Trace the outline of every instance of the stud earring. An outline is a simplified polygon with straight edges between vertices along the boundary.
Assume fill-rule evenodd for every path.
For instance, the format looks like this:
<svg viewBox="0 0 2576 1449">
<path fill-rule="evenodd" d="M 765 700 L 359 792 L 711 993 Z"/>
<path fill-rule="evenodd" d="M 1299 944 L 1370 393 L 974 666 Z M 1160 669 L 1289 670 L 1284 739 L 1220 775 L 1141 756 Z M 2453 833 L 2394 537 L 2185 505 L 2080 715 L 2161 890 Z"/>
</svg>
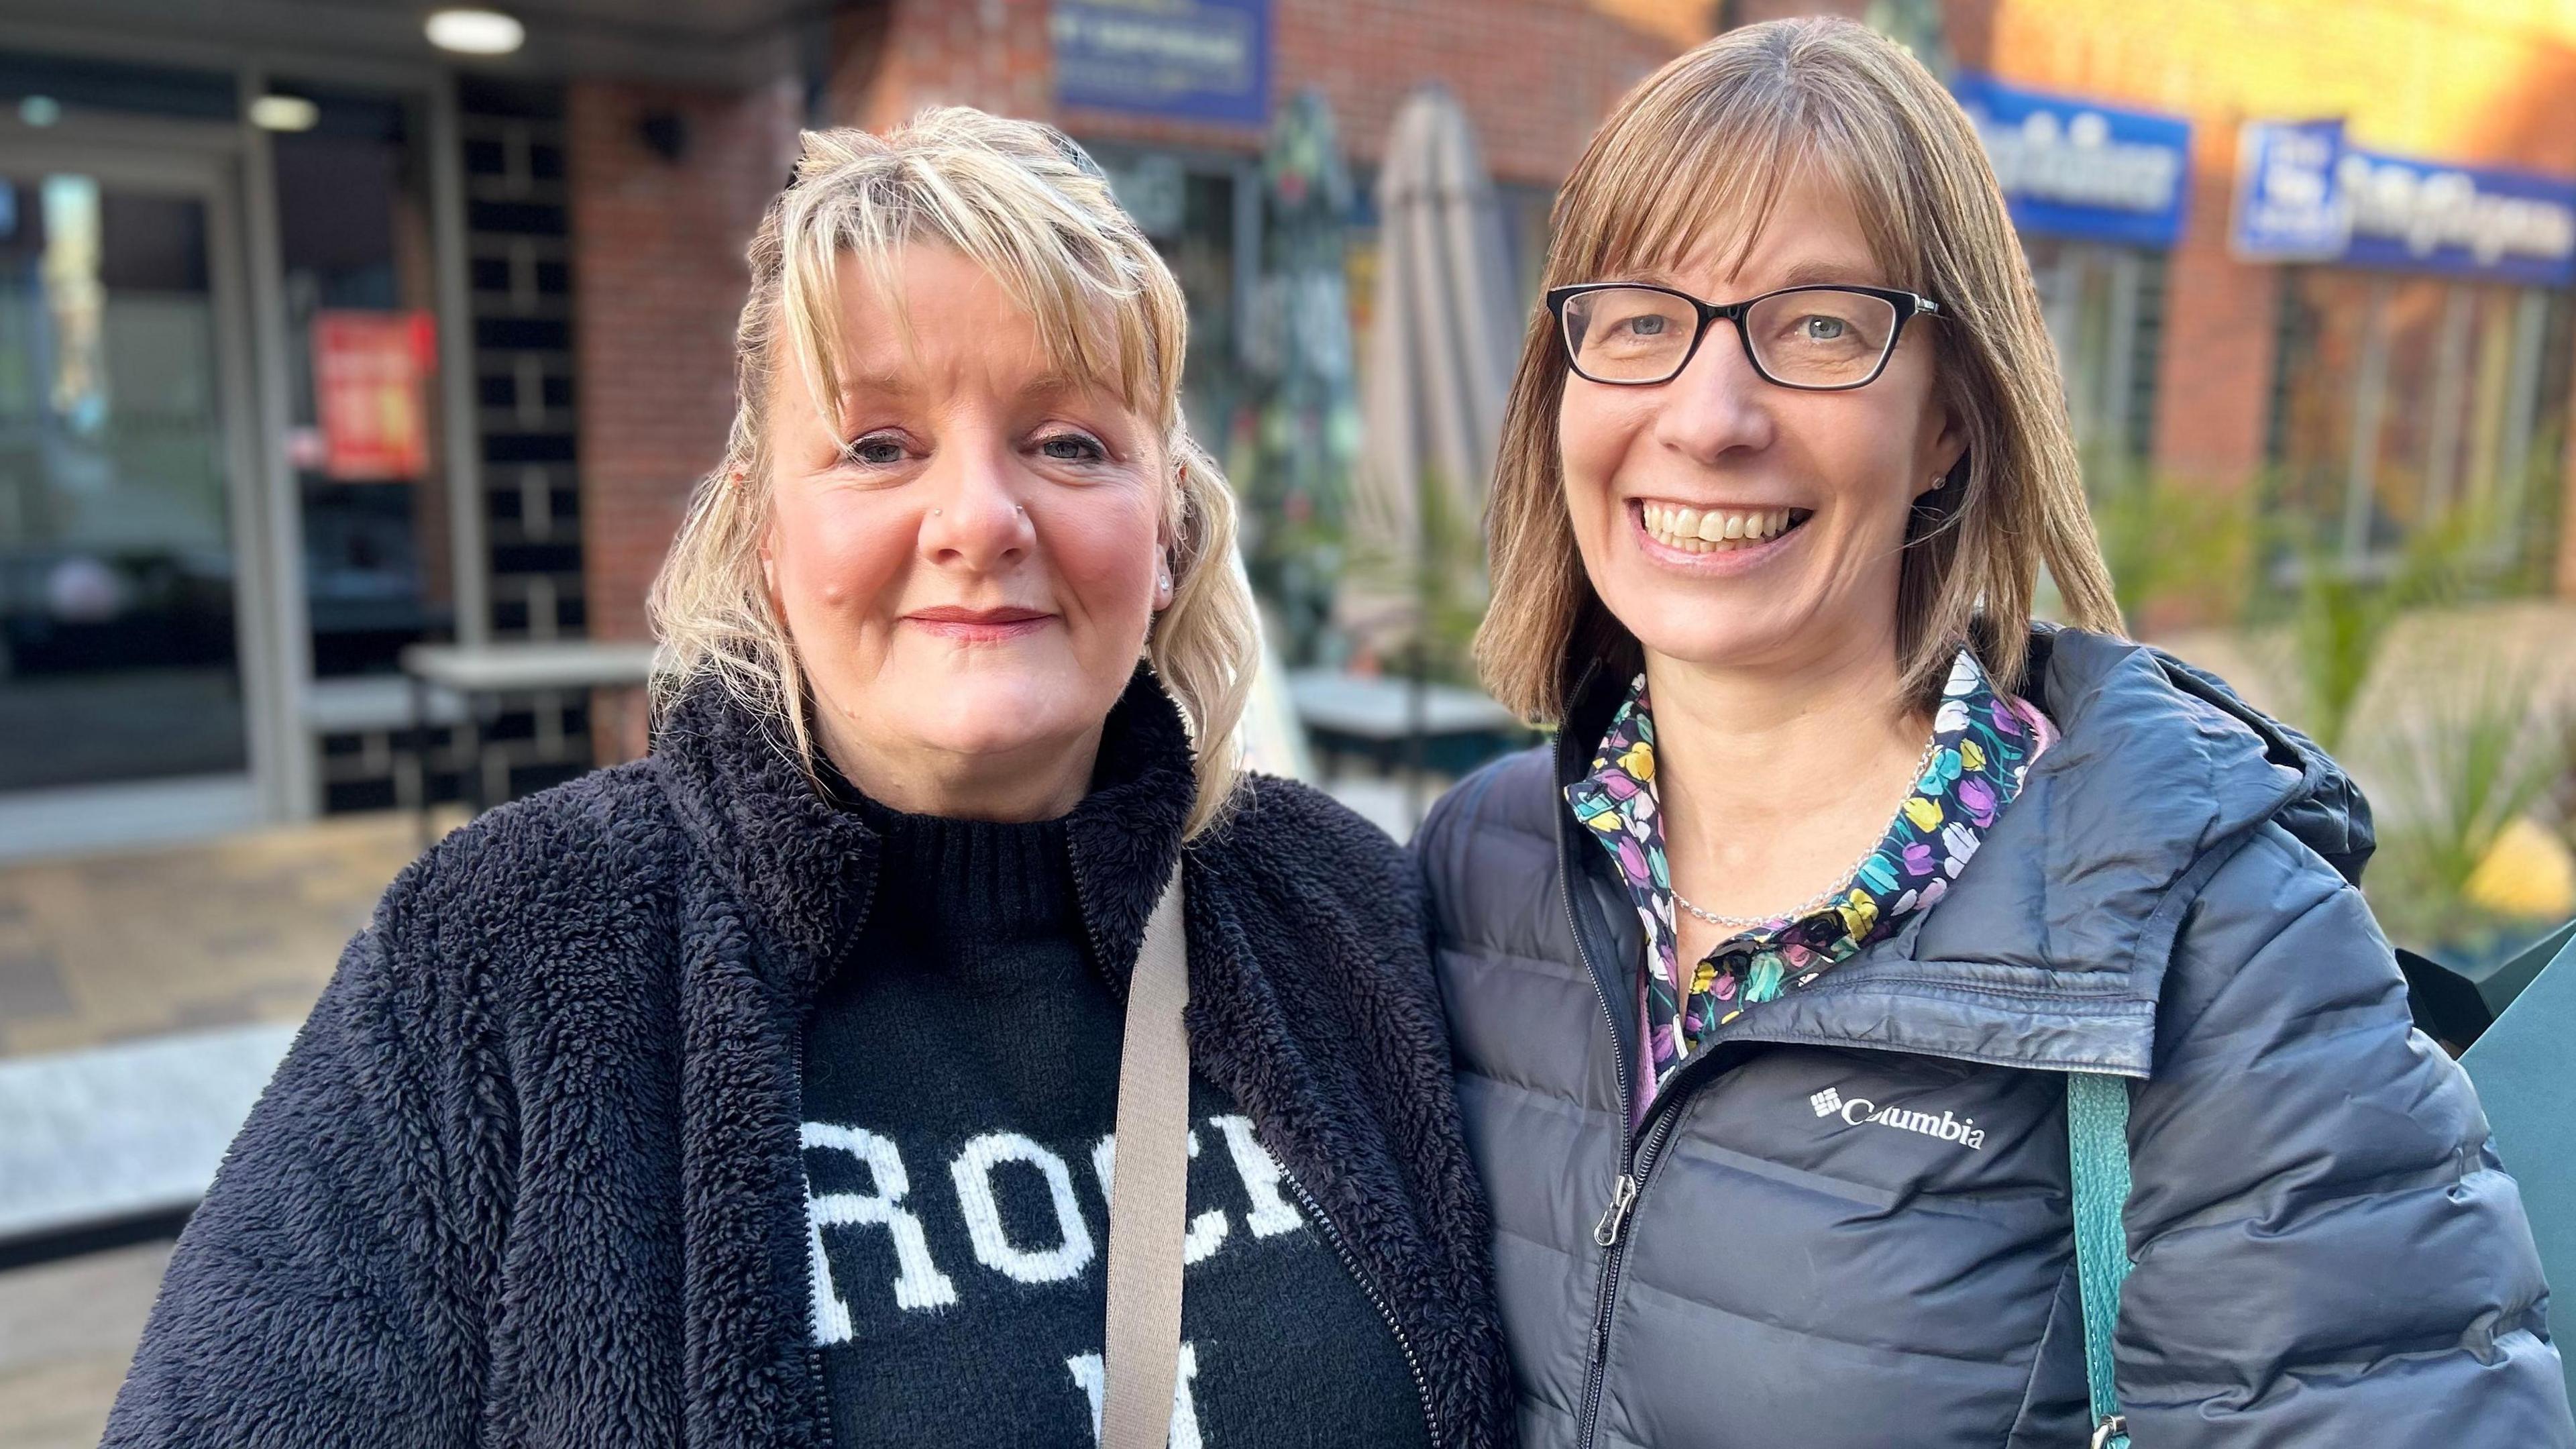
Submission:
<svg viewBox="0 0 2576 1449">
<path fill-rule="evenodd" d="M 930 509 L 931 516 L 941 516 L 944 510 L 937 508 Z"/>
</svg>

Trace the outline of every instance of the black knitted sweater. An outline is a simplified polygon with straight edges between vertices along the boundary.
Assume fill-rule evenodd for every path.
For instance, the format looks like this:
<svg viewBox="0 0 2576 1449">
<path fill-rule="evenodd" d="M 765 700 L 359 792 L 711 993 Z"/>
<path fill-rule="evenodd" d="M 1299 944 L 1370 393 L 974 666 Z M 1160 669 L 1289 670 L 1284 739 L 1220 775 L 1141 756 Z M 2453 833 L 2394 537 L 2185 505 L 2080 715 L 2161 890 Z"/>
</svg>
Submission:
<svg viewBox="0 0 2576 1449">
<path fill-rule="evenodd" d="M 865 800 L 833 776 L 833 786 L 880 838 L 879 901 L 847 963 L 822 990 L 806 1032 L 803 1142 L 816 1239 L 815 1330 L 839 1442 L 967 1448 L 1093 1444 L 1102 1389 L 1106 1238 L 1124 1011 L 1086 941 L 1065 821 L 1007 825 L 899 813 Z M 1189 1194 L 1181 1346 L 1171 1434 L 1174 1449 L 1422 1444 L 1426 1422 L 1398 1340 L 1299 1204 L 1301 1187 L 1283 1174 L 1230 1094 L 1198 1074 L 1191 1083 Z"/>
</svg>

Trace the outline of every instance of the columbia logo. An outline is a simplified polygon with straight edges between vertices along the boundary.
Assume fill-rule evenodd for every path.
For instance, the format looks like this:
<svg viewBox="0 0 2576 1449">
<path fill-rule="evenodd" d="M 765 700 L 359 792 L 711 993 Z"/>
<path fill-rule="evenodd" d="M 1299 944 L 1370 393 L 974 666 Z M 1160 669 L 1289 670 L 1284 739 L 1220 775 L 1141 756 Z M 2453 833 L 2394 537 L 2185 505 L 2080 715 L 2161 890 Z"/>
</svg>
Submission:
<svg viewBox="0 0 2576 1449">
<path fill-rule="evenodd" d="M 1848 1125 L 1873 1125 L 1906 1131 L 1980 1151 L 1986 1134 L 1971 1118 L 1961 1118 L 1948 1109 L 1936 1115 L 1926 1111 L 1895 1107 L 1882 1107 L 1867 1098 L 1844 1099 L 1837 1088 L 1830 1087 L 1812 1094 L 1808 1100 L 1818 1118 L 1838 1117 Z"/>
</svg>

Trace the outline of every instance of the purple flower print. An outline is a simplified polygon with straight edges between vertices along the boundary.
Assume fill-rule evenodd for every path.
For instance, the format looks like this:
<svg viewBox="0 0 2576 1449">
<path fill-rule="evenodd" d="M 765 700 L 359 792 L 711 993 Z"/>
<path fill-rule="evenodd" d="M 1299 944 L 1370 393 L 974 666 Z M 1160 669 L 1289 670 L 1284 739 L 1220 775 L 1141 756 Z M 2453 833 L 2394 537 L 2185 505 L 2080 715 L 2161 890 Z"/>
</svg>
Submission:
<svg viewBox="0 0 2576 1449">
<path fill-rule="evenodd" d="M 1935 867 L 1935 859 L 1929 843 L 1919 841 L 1906 845 L 1902 850 L 1900 864 L 1907 877 L 1921 877 L 1931 874 Z"/>
<path fill-rule="evenodd" d="M 1616 849 L 1619 863 L 1624 878 L 1632 881 L 1647 878 L 1648 869 L 1644 855 L 1633 837 L 1623 835 L 1618 838 Z"/>
<path fill-rule="evenodd" d="M 1737 991 L 1737 977 L 1731 974 L 1721 973 L 1712 984 L 1710 993 L 1713 998 L 1719 1001 L 1733 1001 Z"/>
<path fill-rule="evenodd" d="M 1978 828 L 1983 829 L 1993 825 L 1998 805 L 1996 793 L 1989 782 L 1977 776 L 1968 776 L 1961 779 L 1958 785 L 1956 795 L 1958 801 Z"/>
<path fill-rule="evenodd" d="M 1997 732 L 2009 738 L 2019 739 L 2023 733 L 2023 724 L 2017 714 L 2002 696 L 1998 695 L 1989 700 L 1990 715 Z"/>
</svg>

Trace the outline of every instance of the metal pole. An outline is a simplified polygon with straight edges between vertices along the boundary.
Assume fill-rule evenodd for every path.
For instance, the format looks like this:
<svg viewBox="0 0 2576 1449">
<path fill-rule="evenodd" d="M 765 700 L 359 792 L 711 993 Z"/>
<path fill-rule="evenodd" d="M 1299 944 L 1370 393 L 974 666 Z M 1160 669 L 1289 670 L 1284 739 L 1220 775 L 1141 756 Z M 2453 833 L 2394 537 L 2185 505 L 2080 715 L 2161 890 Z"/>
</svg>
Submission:
<svg viewBox="0 0 2576 1449">
<path fill-rule="evenodd" d="M 483 644 L 490 635 L 490 556 L 485 544 L 486 501 L 481 471 L 478 379 L 468 269 L 462 142 L 453 72 L 443 72 L 429 95 L 428 150 L 444 474 L 448 491 L 455 641 L 461 645 Z"/>
</svg>

